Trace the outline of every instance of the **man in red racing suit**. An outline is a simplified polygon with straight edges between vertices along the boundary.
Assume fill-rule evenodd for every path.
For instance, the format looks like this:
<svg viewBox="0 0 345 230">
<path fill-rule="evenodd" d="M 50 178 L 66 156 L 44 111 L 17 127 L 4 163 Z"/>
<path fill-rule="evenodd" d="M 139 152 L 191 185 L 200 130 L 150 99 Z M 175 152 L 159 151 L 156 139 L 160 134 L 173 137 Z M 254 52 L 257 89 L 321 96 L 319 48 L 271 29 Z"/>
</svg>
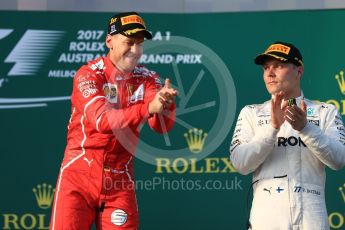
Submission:
<svg viewBox="0 0 345 230">
<path fill-rule="evenodd" d="M 106 43 L 110 50 L 107 57 L 101 57 L 81 67 L 75 75 L 73 90 L 71 98 L 72 106 L 72 114 L 68 125 L 67 146 L 57 182 L 50 229 L 90 229 L 95 221 L 98 230 L 115 229 L 133 230 L 138 228 L 138 215 L 133 174 L 133 156 L 138 140 L 140 126 L 146 121 L 156 131 L 162 133 L 169 131 L 173 127 L 175 116 L 174 96 L 178 93 L 172 88 L 168 79 L 162 89 L 158 74 L 136 64 L 142 53 L 142 44 L 144 37 L 151 38 L 152 36 L 140 22 L 141 16 L 132 12 L 117 15 L 111 18 L 109 26 L 116 20 L 123 23 L 123 18 L 134 20 L 130 28 L 125 27 L 123 31 L 134 29 L 140 31 L 131 35 L 114 33 L 109 28 Z M 122 24 L 116 24 L 117 32 L 124 28 Z M 124 50 L 119 57 L 114 58 L 119 50 Z M 116 42 L 112 41 L 114 34 L 117 38 Z"/>
</svg>

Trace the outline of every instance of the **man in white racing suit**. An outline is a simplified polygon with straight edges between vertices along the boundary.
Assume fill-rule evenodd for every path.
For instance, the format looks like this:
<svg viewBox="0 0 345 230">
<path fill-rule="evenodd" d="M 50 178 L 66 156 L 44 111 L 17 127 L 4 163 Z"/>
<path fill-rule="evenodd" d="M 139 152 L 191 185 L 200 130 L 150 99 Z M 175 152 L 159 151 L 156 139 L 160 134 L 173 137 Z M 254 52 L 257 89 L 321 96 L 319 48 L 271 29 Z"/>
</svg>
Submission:
<svg viewBox="0 0 345 230">
<path fill-rule="evenodd" d="M 272 95 L 272 99 L 262 104 L 245 106 L 241 111 L 239 116 L 230 148 L 232 164 L 238 172 L 245 175 L 253 172 L 253 188 L 254 192 L 249 225 L 250 230 L 329 230 L 324 190 L 325 184 L 325 165 L 335 170 L 341 169 L 345 163 L 345 132 L 341 116 L 335 106 L 329 104 L 316 102 L 304 98 L 300 86 L 300 82 L 304 69 L 302 56 L 299 50 L 291 44 L 283 42 L 277 42 L 270 45 L 266 51 L 255 58 L 255 63 L 263 66 L 263 77 L 268 92 Z"/>
</svg>

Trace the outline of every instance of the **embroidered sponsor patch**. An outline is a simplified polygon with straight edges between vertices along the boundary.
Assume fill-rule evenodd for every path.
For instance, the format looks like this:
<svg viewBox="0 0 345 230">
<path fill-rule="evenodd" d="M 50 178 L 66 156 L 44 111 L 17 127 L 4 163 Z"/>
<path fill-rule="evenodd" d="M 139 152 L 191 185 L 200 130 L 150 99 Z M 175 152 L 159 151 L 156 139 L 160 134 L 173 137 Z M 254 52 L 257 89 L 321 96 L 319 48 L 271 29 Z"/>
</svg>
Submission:
<svg viewBox="0 0 345 230">
<path fill-rule="evenodd" d="M 93 80 L 87 80 L 87 77 L 79 76 L 78 79 L 78 88 L 84 98 L 88 98 L 90 95 L 95 94 L 98 90 L 96 84 L 97 83 Z"/>
<path fill-rule="evenodd" d="M 134 103 L 138 101 L 143 100 L 144 96 L 144 84 L 141 84 L 133 93 L 130 97 L 130 103 Z"/>
<path fill-rule="evenodd" d="M 111 25 L 111 33 L 115 32 L 116 31 L 115 26 L 116 25 Z"/>
<path fill-rule="evenodd" d="M 117 85 L 109 83 L 107 83 L 103 85 L 103 91 L 106 98 L 110 103 L 117 103 Z"/>
<path fill-rule="evenodd" d="M 314 114 L 314 109 L 312 108 L 307 108 L 307 116 L 313 116 Z"/>
<path fill-rule="evenodd" d="M 301 193 L 299 192 L 310 194 L 317 195 L 321 195 L 321 192 L 320 191 L 315 189 L 305 188 L 301 186 L 295 186 L 294 188 L 294 192 L 297 193 Z"/>
<path fill-rule="evenodd" d="M 313 120 L 309 119 L 307 120 L 310 124 L 311 123 L 317 126 L 320 126 L 320 120 Z"/>
<path fill-rule="evenodd" d="M 268 121 L 267 119 L 263 120 L 260 119 L 257 124 L 259 126 L 267 125 L 271 123 L 271 122 L 270 118 Z"/>
</svg>

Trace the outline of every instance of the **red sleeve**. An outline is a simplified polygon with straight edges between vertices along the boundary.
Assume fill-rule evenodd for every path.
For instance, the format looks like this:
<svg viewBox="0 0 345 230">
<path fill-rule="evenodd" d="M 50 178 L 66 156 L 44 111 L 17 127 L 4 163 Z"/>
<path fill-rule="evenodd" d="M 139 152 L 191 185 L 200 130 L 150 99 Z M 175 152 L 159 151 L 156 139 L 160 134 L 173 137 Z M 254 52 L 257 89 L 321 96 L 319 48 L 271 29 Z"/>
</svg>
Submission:
<svg viewBox="0 0 345 230">
<path fill-rule="evenodd" d="M 162 114 L 156 114 L 148 120 L 149 126 L 157 132 L 161 133 L 165 133 L 171 130 L 173 127 L 174 126 L 176 113 L 175 114 L 176 107 L 175 102 L 169 109 L 165 109 Z"/>
<path fill-rule="evenodd" d="M 175 102 L 170 108 L 163 110 L 162 114 L 155 114 L 151 117 L 148 119 L 148 123 L 151 129 L 152 129 L 159 133 L 165 133 L 169 131 L 173 128 L 175 121 L 176 111 L 175 113 L 176 107 Z M 149 101 L 151 101 L 154 97 L 156 92 L 160 90 L 162 86 L 159 79 L 159 75 L 154 75 L 151 80 L 151 81 L 148 82 L 148 91 L 151 93 L 148 93 Z"/>
<path fill-rule="evenodd" d="M 101 133 L 111 133 L 115 129 L 121 129 L 130 126 L 138 126 L 143 120 L 148 118 L 149 116 L 147 103 L 136 104 L 127 108 L 119 109 L 110 108 L 103 92 L 103 86 L 106 82 L 103 76 L 95 73 L 89 68 L 85 66 L 78 71 L 74 80 L 72 102 L 83 115 L 92 127 Z"/>
</svg>

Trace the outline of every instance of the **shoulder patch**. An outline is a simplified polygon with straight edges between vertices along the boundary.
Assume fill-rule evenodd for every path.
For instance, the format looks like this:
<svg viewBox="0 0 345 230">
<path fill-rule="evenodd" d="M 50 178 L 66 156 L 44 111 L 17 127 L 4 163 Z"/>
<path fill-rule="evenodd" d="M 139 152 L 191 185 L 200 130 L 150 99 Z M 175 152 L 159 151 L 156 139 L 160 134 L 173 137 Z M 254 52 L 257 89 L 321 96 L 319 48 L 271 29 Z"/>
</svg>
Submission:
<svg viewBox="0 0 345 230">
<path fill-rule="evenodd" d="M 82 94 L 82 95 L 84 98 L 88 98 L 90 95 L 94 94 L 98 91 L 97 86 L 95 80 L 89 79 L 87 76 L 79 75 L 77 79 L 78 83 L 77 87 Z"/>
<path fill-rule="evenodd" d="M 94 71 L 103 71 L 105 68 L 104 62 L 102 58 L 101 59 L 95 62 L 91 63 L 89 63 L 88 67 L 89 65 L 89 69 L 90 68 Z"/>
</svg>

